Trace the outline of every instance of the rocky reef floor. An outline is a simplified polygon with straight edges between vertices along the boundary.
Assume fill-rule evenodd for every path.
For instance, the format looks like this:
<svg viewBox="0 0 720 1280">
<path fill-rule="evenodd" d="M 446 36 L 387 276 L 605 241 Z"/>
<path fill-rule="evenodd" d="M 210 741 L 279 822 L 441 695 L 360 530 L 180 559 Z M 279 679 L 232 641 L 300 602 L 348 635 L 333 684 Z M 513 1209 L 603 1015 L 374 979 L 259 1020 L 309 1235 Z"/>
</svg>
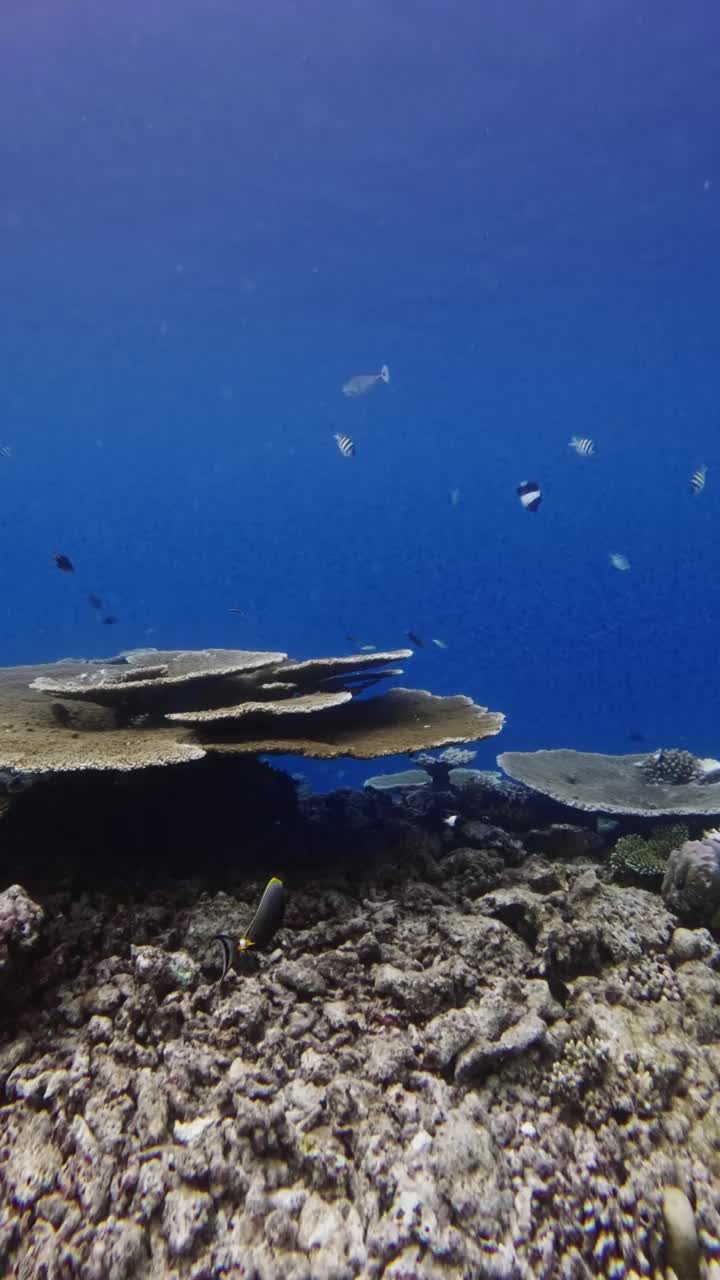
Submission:
<svg viewBox="0 0 720 1280">
<path fill-rule="evenodd" d="M 335 805 L 315 859 L 296 859 L 287 871 L 288 911 L 273 950 L 243 957 L 221 983 L 216 932 L 241 934 L 267 878 L 279 868 L 249 859 L 219 888 L 216 867 L 170 872 L 139 889 L 128 853 L 125 885 L 44 879 L 2 899 L 7 941 L 0 997 L 0 1274 L 24 1280 L 158 1280 L 486 1280 L 720 1276 L 720 954 L 708 930 L 684 928 L 654 892 L 608 882 L 595 854 L 527 853 L 520 837 L 475 828 L 472 841 L 405 815 L 401 823 L 369 822 L 347 792 Z"/>
</svg>

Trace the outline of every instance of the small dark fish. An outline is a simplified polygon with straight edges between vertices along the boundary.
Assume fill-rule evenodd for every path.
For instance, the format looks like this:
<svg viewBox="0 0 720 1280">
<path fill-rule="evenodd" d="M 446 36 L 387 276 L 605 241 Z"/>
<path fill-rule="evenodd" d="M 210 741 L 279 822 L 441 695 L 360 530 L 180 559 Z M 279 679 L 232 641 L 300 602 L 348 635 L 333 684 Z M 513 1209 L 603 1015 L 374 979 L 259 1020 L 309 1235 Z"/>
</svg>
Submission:
<svg viewBox="0 0 720 1280">
<path fill-rule="evenodd" d="M 424 641 L 421 639 L 417 633 L 409 630 L 405 633 L 411 642 L 415 647 L 425 647 Z"/>
<path fill-rule="evenodd" d="M 239 940 L 238 947 L 240 951 L 255 947 L 264 947 L 269 943 L 281 925 L 284 917 L 286 901 L 286 895 L 283 883 L 280 879 L 273 877 L 265 888 L 256 912 L 244 936 Z"/>
<path fill-rule="evenodd" d="M 87 601 L 94 610 L 102 610 L 103 607 L 103 603 L 100 597 L 93 593 L 89 593 L 87 597 Z"/>
<path fill-rule="evenodd" d="M 359 643 L 360 637 L 354 634 L 348 633 L 345 637 L 346 640 L 351 643 Z"/>
<path fill-rule="evenodd" d="M 101 619 L 103 625 L 113 625 L 119 623 L 120 621 L 119 617 L 112 615 L 107 615 Z"/>
<path fill-rule="evenodd" d="M 227 609 L 228 613 L 232 615 L 241 616 L 245 613 L 243 609 L 237 607 Z"/>
<path fill-rule="evenodd" d="M 338 448 L 343 457 L 353 457 L 356 453 L 356 447 L 352 439 L 348 436 L 341 433 L 335 433 L 334 438 Z"/>
<path fill-rule="evenodd" d="M 262 948 L 270 942 L 281 925 L 284 917 L 286 901 L 286 895 L 283 883 L 277 878 L 273 877 L 266 886 L 255 914 L 245 934 L 236 942 L 230 935 L 222 934 L 215 935 L 213 940 L 219 943 L 223 952 L 223 961 L 220 982 L 225 977 L 237 954 L 255 948 Z"/>
<path fill-rule="evenodd" d="M 532 512 L 536 512 L 540 505 L 542 498 L 542 492 L 539 485 L 536 481 L 525 481 L 518 485 L 517 492 L 520 502 L 524 510 Z"/>
<path fill-rule="evenodd" d="M 636 731 L 631 731 L 628 735 L 628 740 L 635 743 L 642 743 L 646 740 L 644 734 L 638 730 L 634 730 Z"/>
<path fill-rule="evenodd" d="M 74 572 L 74 565 L 70 558 L 63 554 L 56 553 L 53 558 L 57 568 L 63 572 Z"/>
</svg>

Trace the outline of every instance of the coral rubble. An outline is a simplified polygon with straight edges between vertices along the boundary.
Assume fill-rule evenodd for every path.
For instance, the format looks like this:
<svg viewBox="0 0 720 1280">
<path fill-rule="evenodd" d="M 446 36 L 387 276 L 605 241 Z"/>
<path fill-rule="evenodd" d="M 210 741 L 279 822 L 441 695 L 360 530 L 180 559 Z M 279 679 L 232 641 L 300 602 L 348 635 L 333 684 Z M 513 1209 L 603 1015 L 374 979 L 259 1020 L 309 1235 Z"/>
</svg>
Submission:
<svg viewBox="0 0 720 1280">
<path fill-rule="evenodd" d="M 402 792 L 400 804 L 381 791 L 346 791 L 285 804 L 282 830 L 290 871 L 286 923 L 267 952 L 249 956 L 221 982 L 211 940 L 221 930 L 241 936 L 272 866 L 230 866 L 222 848 L 223 884 L 208 843 L 191 879 L 172 870 L 129 897 L 100 882 L 92 892 L 73 889 L 66 874 L 7 898 L 10 982 L 2 988 L 0 1247 L 8 1273 L 20 1280 L 75 1274 L 93 1280 L 250 1280 L 583 1280 L 591 1276 L 715 1277 L 720 1256 L 720 951 L 707 930 L 682 927 L 657 893 L 604 880 L 593 859 L 594 847 L 578 840 L 575 856 L 554 856 L 551 823 L 545 851 L 528 854 L 519 821 L 512 834 L 474 814 L 472 788 L 462 791 L 467 816 L 450 831 L 413 806 L 428 787 Z M 256 764 L 255 784 L 281 797 L 280 777 Z M 197 777 L 217 766 L 205 760 L 189 772 Z"/>
</svg>

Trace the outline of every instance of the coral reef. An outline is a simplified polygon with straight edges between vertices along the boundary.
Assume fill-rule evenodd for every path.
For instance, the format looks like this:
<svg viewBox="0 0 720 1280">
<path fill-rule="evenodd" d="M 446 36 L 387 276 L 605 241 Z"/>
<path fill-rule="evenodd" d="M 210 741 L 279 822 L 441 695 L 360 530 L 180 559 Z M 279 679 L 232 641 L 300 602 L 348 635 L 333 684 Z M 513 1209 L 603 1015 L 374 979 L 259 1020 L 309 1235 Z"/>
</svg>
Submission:
<svg viewBox="0 0 720 1280">
<path fill-rule="evenodd" d="M 650 878 L 658 878 L 664 876 L 670 854 L 688 839 L 688 828 L 680 823 L 670 825 L 654 827 L 647 839 L 635 833 L 622 836 L 613 847 L 608 862 L 610 868 L 616 876 L 634 876 L 641 879 Z"/>
<path fill-rule="evenodd" d="M 413 763 L 429 774 L 433 786 L 446 789 L 450 786 L 451 771 L 461 767 L 467 767 L 477 755 L 476 751 L 454 747 L 450 747 L 437 755 L 433 755 L 427 752 L 422 752 L 412 757 Z"/>
<path fill-rule="evenodd" d="M 328 759 L 343 755 L 366 758 L 476 740 L 499 732 L 504 719 L 462 696 L 436 697 L 428 692 L 398 688 L 364 700 L 355 697 L 377 681 L 399 673 L 386 663 L 413 655 L 407 650 L 290 662 L 285 654 L 227 650 L 206 650 L 197 652 L 140 650 L 102 662 L 70 660 L 46 666 L 0 669 L 0 770 L 18 776 L 97 770 L 129 771 L 199 760 L 209 753 L 240 754 L 291 753 Z"/>
<path fill-rule="evenodd" d="M 692 782 L 704 776 L 699 759 L 684 749 L 672 748 L 670 749 L 660 749 L 648 756 L 640 763 L 639 767 L 644 777 L 651 783 L 680 785 Z"/>
<path fill-rule="evenodd" d="M 720 928 L 720 832 L 716 830 L 706 831 L 701 840 L 687 840 L 670 855 L 662 886 L 663 897 L 671 909 L 684 918 L 689 918 L 697 924 L 706 924 L 713 928 Z"/>
<path fill-rule="evenodd" d="M 659 771 L 652 764 L 654 758 L 643 755 L 614 756 L 563 749 L 531 752 L 505 752 L 498 757 L 498 763 L 511 778 L 564 805 L 595 814 L 617 814 L 642 817 L 708 815 L 720 814 L 720 781 L 715 770 L 706 771 L 704 765 L 717 763 L 692 760 L 698 767 L 691 780 L 679 781 L 666 779 L 661 762 Z M 678 753 L 669 752 L 672 769 Z"/>
<path fill-rule="evenodd" d="M 64 863 L 46 868 L 43 886 L 26 885 L 45 917 L 41 934 L 12 958 L 13 983 L 4 985 L 0 1064 L 0 1249 L 7 1272 L 18 1280 L 75 1274 L 93 1280 L 250 1280 L 581 1280 L 593 1276 L 714 1277 L 720 1256 L 719 952 L 707 931 L 682 928 L 658 895 L 600 879 L 587 852 L 571 861 L 524 853 L 521 840 L 478 818 L 441 831 L 382 793 L 345 791 L 275 807 L 282 776 L 253 763 L 255 784 L 281 821 L 290 869 L 287 920 L 268 952 L 249 956 L 221 982 L 211 939 L 219 930 L 242 934 L 274 863 L 233 868 L 224 845 L 205 845 L 191 877 L 172 858 L 164 875 L 143 888 L 127 842 L 125 876 L 139 888 L 120 895 L 112 882 L 74 888 Z M 229 766 L 225 760 L 189 766 L 188 779 Z M 5 868 L 15 877 L 26 847 L 19 841 Z"/>
</svg>

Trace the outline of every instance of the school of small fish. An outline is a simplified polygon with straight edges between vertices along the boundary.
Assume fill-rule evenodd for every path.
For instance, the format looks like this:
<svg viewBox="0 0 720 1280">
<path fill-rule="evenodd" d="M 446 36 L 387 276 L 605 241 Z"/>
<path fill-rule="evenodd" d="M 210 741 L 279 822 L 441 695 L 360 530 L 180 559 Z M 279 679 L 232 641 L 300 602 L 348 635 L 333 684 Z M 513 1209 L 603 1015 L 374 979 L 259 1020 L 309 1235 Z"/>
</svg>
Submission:
<svg viewBox="0 0 720 1280">
<path fill-rule="evenodd" d="M 389 365 L 383 364 L 378 372 L 351 376 L 341 387 L 342 394 L 349 399 L 365 396 L 380 384 L 388 384 L 390 380 Z M 537 513 L 544 498 L 541 485 L 535 480 L 523 480 L 517 485 L 516 494 L 523 511 Z M 94 592 L 88 592 L 85 599 L 104 626 L 118 625 L 120 617 L 107 611 L 102 598 Z M 596 454 L 595 441 L 588 436 L 573 435 L 567 445 L 580 459 L 593 458 Z M 695 497 L 700 495 L 706 487 L 708 466 L 703 463 L 693 471 L 688 482 L 688 492 Z M 358 452 L 354 439 L 343 431 L 336 431 L 333 436 L 337 449 L 343 458 L 354 458 Z M 609 565 L 618 572 L 631 571 L 631 560 L 624 552 L 608 552 Z M 75 564 L 66 553 L 56 552 L 53 556 L 54 565 L 64 574 L 75 574 Z M 375 652 L 377 645 L 369 643 L 359 644 L 360 636 L 349 632 L 346 637 L 347 641 L 358 645 L 361 652 Z M 426 648 L 425 642 L 417 631 L 409 629 L 404 633 L 414 648 Z M 456 487 L 448 491 L 448 504 L 455 509 L 462 500 L 461 489 Z M 13 456 L 12 445 L 0 443 L 0 458 L 9 459 Z M 444 650 L 448 648 L 446 641 L 438 637 L 430 637 L 430 643 L 437 649 Z M 245 611 L 237 606 L 228 609 L 229 614 L 244 616 Z"/>
</svg>

